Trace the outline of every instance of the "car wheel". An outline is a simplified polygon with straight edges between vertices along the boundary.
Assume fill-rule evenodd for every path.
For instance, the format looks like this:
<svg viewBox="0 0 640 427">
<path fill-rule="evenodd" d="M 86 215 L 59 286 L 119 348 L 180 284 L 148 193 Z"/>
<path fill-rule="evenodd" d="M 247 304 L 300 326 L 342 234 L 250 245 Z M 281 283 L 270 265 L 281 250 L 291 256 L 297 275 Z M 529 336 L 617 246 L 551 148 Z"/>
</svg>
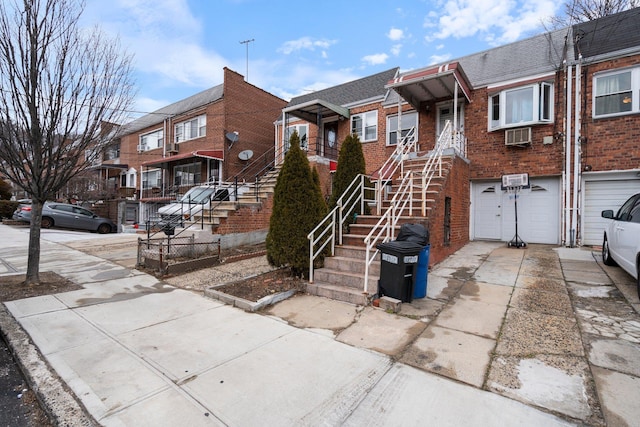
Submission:
<svg viewBox="0 0 640 427">
<path fill-rule="evenodd" d="M 46 217 L 42 217 L 41 222 L 41 228 L 49 229 L 50 228 L 54 225 L 54 222 L 52 218 Z"/>
<path fill-rule="evenodd" d="M 111 226 L 108 224 L 100 224 L 97 230 L 99 234 L 107 234 L 111 232 Z"/>
<path fill-rule="evenodd" d="M 602 259 L 604 264 L 609 266 L 613 266 L 616 265 L 616 264 L 612 257 L 611 258 L 608 242 L 606 235 L 605 235 L 602 247 Z"/>
</svg>

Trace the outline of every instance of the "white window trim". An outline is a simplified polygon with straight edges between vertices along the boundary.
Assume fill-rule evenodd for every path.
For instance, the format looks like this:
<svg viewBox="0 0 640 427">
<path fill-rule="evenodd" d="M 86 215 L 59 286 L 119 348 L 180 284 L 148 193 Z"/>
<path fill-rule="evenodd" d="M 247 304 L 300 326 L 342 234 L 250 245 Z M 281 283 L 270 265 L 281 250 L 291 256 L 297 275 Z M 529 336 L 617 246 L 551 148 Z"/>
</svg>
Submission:
<svg viewBox="0 0 640 427">
<path fill-rule="evenodd" d="M 362 135 L 358 134 L 359 138 L 360 138 L 360 142 L 372 142 L 377 141 L 378 137 L 378 110 L 371 110 L 364 112 L 360 113 L 351 115 L 350 124 L 350 131 L 354 130 L 353 129 L 353 123 L 355 118 L 359 117 L 363 117 L 363 124 Z M 366 121 L 364 118 L 369 114 L 373 114 L 375 117 L 375 138 L 365 139 L 366 135 L 366 130 L 364 125 Z"/>
<path fill-rule="evenodd" d="M 180 143 L 198 138 L 205 137 L 206 135 L 206 116 L 207 115 L 203 114 L 178 123 L 174 124 L 174 139 L 173 137 L 175 143 Z M 189 135 L 189 138 L 185 137 L 186 124 L 193 122 L 194 121 L 198 121 L 197 126 L 198 131 L 196 136 Z M 183 139 L 178 140 L 178 129 L 182 128 L 181 134 Z M 203 128 L 202 135 L 199 131 Z"/>
<path fill-rule="evenodd" d="M 489 96 L 487 102 L 488 113 L 487 120 L 488 131 L 494 131 L 503 129 L 514 128 L 532 125 L 554 123 L 554 84 L 548 81 L 543 81 L 534 83 L 510 88 L 502 90 Z M 528 88 L 533 88 L 532 99 L 532 120 L 515 123 L 505 123 L 506 115 L 506 101 L 507 93 Z M 541 118 L 541 102 L 544 96 L 544 87 L 549 87 L 549 98 L 548 102 L 549 112 L 549 119 Z M 500 119 L 494 125 L 493 114 L 493 100 L 497 95 L 499 98 L 499 113 Z"/>
<path fill-rule="evenodd" d="M 141 152 L 142 151 L 147 151 L 159 148 L 163 148 L 162 147 L 164 143 L 164 133 L 162 128 L 159 128 L 146 133 L 142 134 L 139 135 L 139 142 L 138 146 L 142 148 Z M 161 139 L 162 143 L 160 145 L 159 143 L 157 147 L 150 147 L 142 142 L 144 137 L 155 134 L 156 133 L 162 133 L 162 137 Z"/>
<path fill-rule="evenodd" d="M 594 74 L 592 81 L 592 117 L 595 119 L 623 116 L 640 113 L 640 67 L 627 67 L 613 70 L 609 70 Z M 614 113 L 596 115 L 596 98 L 597 79 L 627 72 L 631 72 L 631 82 L 632 104 L 631 111 L 618 112 Z"/>
<path fill-rule="evenodd" d="M 143 189 L 149 189 L 158 186 L 160 186 L 160 182 L 162 181 L 162 169 L 156 168 L 155 169 L 151 169 L 144 171 L 142 171 L 142 184 L 141 184 Z M 151 174 L 156 174 L 159 173 L 158 182 L 154 183 L 153 185 L 149 185 L 148 182 L 149 184 L 148 176 Z M 148 183 L 146 187 L 144 183 Z M 159 185 L 154 185 L 157 184 Z"/>
<path fill-rule="evenodd" d="M 399 114 L 394 114 L 386 116 L 386 146 L 393 146 L 398 145 L 390 143 L 390 135 L 392 130 L 390 124 L 390 120 L 393 118 L 398 118 Z M 416 141 L 417 143 L 418 131 L 417 133 L 419 122 L 419 114 L 414 109 L 410 111 L 402 112 L 401 116 L 401 120 L 405 119 L 409 115 L 415 115 L 415 124 L 411 126 L 406 130 L 408 130 L 415 126 L 416 130 Z M 401 137 L 396 139 L 398 140 L 402 138 Z M 397 132 L 397 129 L 393 130 Z M 400 129 L 400 133 L 403 131 Z"/>
</svg>

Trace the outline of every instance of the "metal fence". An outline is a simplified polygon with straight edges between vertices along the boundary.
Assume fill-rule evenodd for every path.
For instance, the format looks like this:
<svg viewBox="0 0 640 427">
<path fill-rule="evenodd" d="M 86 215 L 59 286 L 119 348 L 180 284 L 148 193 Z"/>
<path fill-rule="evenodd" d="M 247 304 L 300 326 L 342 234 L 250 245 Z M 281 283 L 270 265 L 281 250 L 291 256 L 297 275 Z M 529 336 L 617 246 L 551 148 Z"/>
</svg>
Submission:
<svg viewBox="0 0 640 427">
<path fill-rule="evenodd" d="M 137 265 L 157 271 L 162 274 L 182 272 L 210 266 L 220 261 L 220 239 L 212 241 L 196 241 L 195 236 L 181 236 L 173 238 L 171 236 L 145 239 L 138 238 Z"/>
</svg>

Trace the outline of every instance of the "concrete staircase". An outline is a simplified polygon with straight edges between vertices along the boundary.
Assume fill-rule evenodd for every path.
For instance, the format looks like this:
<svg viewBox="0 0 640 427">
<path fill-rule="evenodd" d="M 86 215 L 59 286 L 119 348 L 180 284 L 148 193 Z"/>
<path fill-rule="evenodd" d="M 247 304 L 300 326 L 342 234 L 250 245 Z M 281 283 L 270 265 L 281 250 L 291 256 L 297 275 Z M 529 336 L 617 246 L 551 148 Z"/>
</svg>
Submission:
<svg viewBox="0 0 640 427">
<path fill-rule="evenodd" d="M 380 274 L 380 253 L 370 266 L 367 291 L 365 294 L 364 282 L 366 251 L 364 239 L 380 219 L 379 215 L 358 215 L 355 223 L 350 225 L 348 233 L 343 236 L 343 244 L 336 247 L 335 255 L 324 259 L 324 267 L 314 270 L 314 282 L 307 285 L 307 292 L 311 294 L 360 305 L 367 305 L 378 290 L 378 282 Z M 422 215 L 422 203 L 415 203 L 412 209 L 408 210 L 399 219 L 395 232 L 396 237 L 402 223 L 420 223 L 429 228 L 429 212 L 436 207 L 437 201 L 445 183 L 453 162 L 451 157 L 443 157 L 442 176 L 433 178 L 427 189 L 426 215 Z M 420 200 L 422 194 L 418 187 L 421 185 L 417 173 L 423 170 L 425 162 L 425 158 L 419 156 L 405 162 L 405 172 L 409 170 L 417 172 L 413 195 L 414 200 Z M 382 210 L 383 214 L 389 207 L 397 186 L 393 185 L 389 190 L 386 199 L 382 204 Z M 397 182 L 396 176 L 393 182 Z"/>
</svg>

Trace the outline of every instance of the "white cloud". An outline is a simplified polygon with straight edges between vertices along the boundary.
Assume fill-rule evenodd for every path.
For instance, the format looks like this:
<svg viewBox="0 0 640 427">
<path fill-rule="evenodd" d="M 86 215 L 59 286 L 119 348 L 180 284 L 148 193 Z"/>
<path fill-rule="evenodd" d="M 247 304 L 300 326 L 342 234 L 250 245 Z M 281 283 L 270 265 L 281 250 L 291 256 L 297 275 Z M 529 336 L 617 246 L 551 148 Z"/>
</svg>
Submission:
<svg viewBox="0 0 640 427">
<path fill-rule="evenodd" d="M 370 65 L 377 65 L 386 63 L 386 62 L 389 57 L 386 53 L 381 53 L 377 54 L 369 55 L 363 57 L 362 60 Z"/>
<path fill-rule="evenodd" d="M 391 47 L 391 52 L 394 56 L 398 56 L 400 54 L 402 46 L 402 44 L 396 44 Z"/>
<path fill-rule="evenodd" d="M 315 40 L 310 37 L 302 37 L 296 40 L 286 41 L 277 51 L 286 55 L 299 51 L 304 50 L 308 50 L 312 51 L 318 48 L 326 50 L 332 45 L 336 43 L 336 40 L 320 39 Z"/>
<path fill-rule="evenodd" d="M 435 28 L 435 32 L 426 37 L 427 42 L 440 39 L 480 36 L 486 41 L 497 44 L 512 42 L 517 40 L 529 32 L 540 28 L 543 20 L 553 14 L 560 6 L 559 2 L 551 0 L 542 0 L 534 2 L 520 2 L 513 0 L 485 0 L 480 2 L 473 0 L 450 0 L 445 3 L 440 3 L 444 11 L 439 15 L 432 11 L 426 17 L 423 26 L 427 28 Z"/>
<path fill-rule="evenodd" d="M 437 64 L 445 62 L 451 59 L 451 54 L 444 54 L 442 55 L 432 55 L 430 58 L 430 63 L 429 65 Z"/>
<path fill-rule="evenodd" d="M 390 40 L 394 41 L 398 41 L 403 39 L 404 38 L 404 34 L 403 30 L 395 28 L 392 27 L 388 33 L 387 32 L 387 36 Z"/>
</svg>

